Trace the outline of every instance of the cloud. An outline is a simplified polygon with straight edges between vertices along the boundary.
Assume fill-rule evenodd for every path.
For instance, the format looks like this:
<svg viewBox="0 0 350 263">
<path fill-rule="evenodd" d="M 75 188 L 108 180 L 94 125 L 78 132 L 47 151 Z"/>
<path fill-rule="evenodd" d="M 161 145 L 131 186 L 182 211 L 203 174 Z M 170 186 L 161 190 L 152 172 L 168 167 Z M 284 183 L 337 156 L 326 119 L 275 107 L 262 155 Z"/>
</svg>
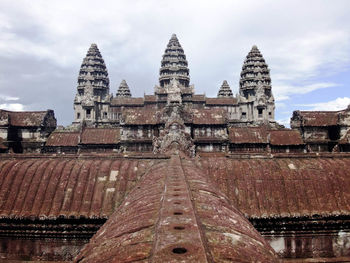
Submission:
<svg viewBox="0 0 350 263">
<path fill-rule="evenodd" d="M 290 118 L 282 118 L 284 119 L 280 119 L 276 120 L 277 122 L 278 123 L 282 125 L 283 125 L 288 128 L 289 126 L 290 128 Z"/>
<path fill-rule="evenodd" d="M 14 97 L 2 94 L 0 94 L 0 101 L 15 101 L 20 99 L 18 97 Z"/>
<path fill-rule="evenodd" d="M 316 90 L 339 86 L 338 84 L 329 82 L 322 82 L 318 83 L 315 83 L 307 85 L 287 85 L 275 86 L 273 87 L 273 91 L 275 95 L 276 101 L 281 101 L 290 99 L 291 95 L 302 94 L 306 94 Z"/>
<path fill-rule="evenodd" d="M 25 109 L 24 105 L 17 103 L 6 103 L 4 104 L 0 104 L 0 109 L 2 109 L 12 111 L 23 111 Z"/>
<path fill-rule="evenodd" d="M 326 102 L 315 103 L 307 104 L 297 104 L 297 106 L 309 107 L 311 111 L 312 110 L 320 110 L 335 111 L 342 110 L 346 108 L 350 105 L 350 97 L 340 97 L 336 99 Z"/>
<path fill-rule="evenodd" d="M 270 67 L 274 95 L 278 102 L 283 101 L 287 109 L 292 107 L 295 96 L 342 84 L 328 77 L 350 68 L 350 18 L 348 14 L 350 2 L 346 0 L 330 1 L 303 0 L 283 1 L 262 0 L 232 1 L 225 0 L 220 2 L 205 0 L 200 2 L 180 0 L 175 2 L 166 0 L 133 1 L 81 0 L 70 1 L 62 0 L 50 0 L 22 1 L 2 0 L 0 4 L 0 94 L 10 97 L 15 97 L 29 110 L 54 109 L 59 123 L 66 125 L 72 121 L 73 117 L 72 103 L 76 89 L 76 81 L 81 63 L 91 43 L 96 41 L 105 60 L 111 81 L 110 91 L 115 93 L 121 80 L 126 79 L 134 96 L 153 93 L 153 86 L 157 84 L 161 57 L 171 33 L 176 33 L 185 51 L 189 64 L 191 79 L 197 93 L 205 93 L 209 96 L 216 96 L 222 80 L 227 79 L 233 91 L 237 93 L 240 73 L 244 59 L 253 44 L 257 44 Z M 343 94 L 332 94 L 339 97 Z"/>
</svg>

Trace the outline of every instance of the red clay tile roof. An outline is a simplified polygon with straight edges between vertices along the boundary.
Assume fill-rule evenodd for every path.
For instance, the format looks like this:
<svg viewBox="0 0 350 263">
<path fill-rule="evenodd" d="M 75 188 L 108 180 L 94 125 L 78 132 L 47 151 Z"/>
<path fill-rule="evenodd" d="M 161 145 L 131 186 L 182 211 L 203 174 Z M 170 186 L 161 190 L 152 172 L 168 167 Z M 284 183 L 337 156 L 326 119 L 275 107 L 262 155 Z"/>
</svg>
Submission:
<svg viewBox="0 0 350 263">
<path fill-rule="evenodd" d="M 143 108 L 135 108 L 131 109 L 127 109 L 123 110 L 122 115 L 124 119 L 125 124 L 132 125 L 138 125 L 149 124 L 153 125 L 158 123 L 158 119 L 157 110 L 148 108 L 149 109 Z"/>
<path fill-rule="evenodd" d="M 116 144 L 120 142 L 120 128 L 87 128 L 83 130 L 81 137 L 81 143 L 84 144 Z"/>
<path fill-rule="evenodd" d="M 0 163 L 0 217 L 11 218 L 22 218 L 33 217 L 54 218 L 58 216 L 79 218 L 81 216 L 96 218 L 108 216 L 123 199 L 125 192 L 130 190 L 147 169 L 162 161 L 147 159 L 115 159 L 98 157 L 84 159 L 72 158 L 57 158 L 41 156 L 40 158 L 1 158 Z M 335 215 L 350 215 L 350 157 L 336 157 L 333 153 L 332 158 L 318 156 L 314 158 L 305 156 L 296 158 L 246 159 L 234 159 L 222 157 L 201 157 L 200 166 L 210 179 L 214 181 L 236 207 L 250 218 L 289 217 L 310 217 L 316 215 L 330 216 Z"/>
<path fill-rule="evenodd" d="M 0 110 L 0 125 L 6 125 L 11 124 L 9 125 L 20 127 L 38 127 L 44 124 L 46 116 L 49 114 L 50 110 L 44 111 L 30 111 L 14 112 L 10 111 Z M 56 120 L 52 120 L 54 121 L 47 124 L 51 127 L 56 127 Z"/>
<path fill-rule="evenodd" d="M 237 104 L 237 99 L 235 98 L 206 98 L 206 104 L 209 105 L 230 105 Z"/>
<path fill-rule="evenodd" d="M 226 111 L 222 109 L 194 109 L 192 110 L 193 114 L 193 124 L 200 124 L 204 125 L 208 124 L 215 125 L 225 124 L 226 122 Z"/>
<path fill-rule="evenodd" d="M 270 136 L 270 144 L 273 145 L 303 145 L 304 143 L 300 133 L 298 130 L 271 130 L 270 132 L 269 130 Z"/>
<path fill-rule="evenodd" d="M 112 99 L 111 105 L 113 105 L 117 106 L 117 105 L 121 106 L 125 105 L 130 106 L 134 105 L 137 106 L 143 106 L 144 104 L 144 98 L 130 98 L 116 97 Z"/>
<path fill-rule="evenodd" d="M 156 102 L 157 100 L 156 96 L 154 95 L 144 95 L 144 101 L 147 102 Z"/>
<path fill-rule="evenodd" d="M 227 261 L 238 262 L 278 262 L 276 254 L 263 238 L 235 207 L 231 206 L 226 197 L 206 178 L 205 174 L 193 164 L 192 160 L 186 161 L 173 156 L 171 160 L 160 163 L 144 174 L 141 180 L 125 199 L 118 209 L 93 237 L 74 260 L 83 263 L 148 261 L 153 262 L 221 262 Z"/>
<path fill-rule="evenodd" d="M 56 218 L 60 216 L 67 218 L 105 218 L 110 215 L 123 199 L 126 192 L 133 188 L 135 181 L 156 161 L 148 160 L 143 160 L 99 158 L 90 159 L 66 158 L 48 158 L 2 159 L 0 163 L 0 218 Z"/>
<path fill-rule="evenodd" d="M 300 115 L 302 118 L 304 126 L 330 126 L 337 125 L 338 123 L 338 118 L 339 112 L 337 111 L 300 111 Z"/>
<path fill-rule="evenodd" d="M 325 216 L 350 215 L 350 158 L 336 158 L 331 158 L 322 157 L 314 158 L 307 157 L 301 158 L 246 159 L 212 158 L 201 158 L 201 167 L 212 180 L 216 181 L 220 189 L 225 192 L 232 203 L 249 218 L 300 217 L 308 217 L 320 215 Z"/>
<path fill-rule="evenodd" d="M 265 127 L 231 127 L 233 128 L 229 128 L 229 139 L 231 143 L 240 144 L 263 144 L 268 143 L 268 140 L 267 131 Z"/>
<path fill-rule="evenodd" d="M 79 142 L 80 138 L 80 132 L 64 132 L 56 131 L 52 133 L 51 133 L 48 139 L 47 138 L 46 146 L 77 146 Z"/>
<path fill-rule="evenodd" d="M 192 101 L 197 102 L 197 101 L 200 102 L 205 102 L 206 100 L 206 99 L 205 95 L 200 95 L 196 94 L 198 95 L 193 95 L 192 97 Z"/>
</svg>

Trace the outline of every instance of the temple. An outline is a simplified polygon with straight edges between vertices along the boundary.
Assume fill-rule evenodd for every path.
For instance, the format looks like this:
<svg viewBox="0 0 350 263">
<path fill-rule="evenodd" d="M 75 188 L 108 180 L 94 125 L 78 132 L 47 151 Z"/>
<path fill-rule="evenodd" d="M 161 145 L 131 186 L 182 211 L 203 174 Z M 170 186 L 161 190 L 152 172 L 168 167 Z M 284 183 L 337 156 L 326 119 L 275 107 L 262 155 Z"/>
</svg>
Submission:
<svg viewBox="0 0 350 263">
<path fill-rule="evenodd" d="M 13 112 L 0 110 L 0 253 L 2 262 L 26 262 L 30 261 L 63 262 L 305 262 L 350 262 L 350 107 L 340 111 L 295 111 L 291 119 L 291 128 L 286 128 L 275 121 L 275 106 L 269 68 L 257 46 L 253 46 L 244 60 L 240 77 L 238 94 L 234 94 L 228 82 L 223 80 L 214 99 L 195 93 L 195 88 L 190 81 L 189 67 L 185 53 L 177 37 L 174 33 L 168 42 L 161 60 L 158 84 L 151 95 L 132 97 L 133 89 L 123 78 L 112 95 L 110 91 L 110 83 L 105 62 L 96 44 L 91 45 L 81 65 L 73 104 L 74 114 L 72 124 L 66 127 L 57 127 L 53 110 L 37 112 Z"/>
</svg>

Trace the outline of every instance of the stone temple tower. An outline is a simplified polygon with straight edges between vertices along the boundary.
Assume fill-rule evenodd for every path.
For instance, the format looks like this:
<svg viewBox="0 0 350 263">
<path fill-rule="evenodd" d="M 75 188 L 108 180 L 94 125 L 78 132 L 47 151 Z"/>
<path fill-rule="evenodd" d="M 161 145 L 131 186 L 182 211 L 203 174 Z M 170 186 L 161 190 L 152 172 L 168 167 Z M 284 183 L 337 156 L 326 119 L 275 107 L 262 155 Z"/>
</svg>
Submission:
<svg viewBox="0 0 350 263">
<path fill-rule="evenodd" d="M 95 125 L 98 123 L 108 119 L 109 105 L 110 98 L 109 91 L 109 82 L 108 73 L 104 61 L 96 44 L 92 44 L 89 49 L 86 56 L 83 61 L 79 73 L 78 80 L 77 93 L 75 97 L 74 104 L 75 118 L 74 123 L 78 124 L 84 122 L 89 125 Z"/>
<path fill-rule="evenodd" d="M 167 46 L 161 62 L 160 75 L 159 79 L 160 85 L 163 88 L 169 85 L 172 79 L 177 79 L 181 86 L 185 87 L 189 87 L 190 78 L 189 74 L 188 63 L 185 56 L 184 51 L 179 42 L 176 35 L 173 34 Z"/>
<path fill-rule="evenodd" d="M 218 92 L 217 98 L 218 97 L 233 97 L 233 94 L 231 89 L 227 81 L 225 80 L 224 80 Z"/>
<path fill-rule="evenodd" d="M 121 80 L 123 81 L 121 82 L 117 92 L 116 95 L 116 97 L 130 97 L 132 96 L 128 85 L 125 80 Z"/>
<path fill-rule="evenodd" d="M 190 100 L 194 92 L 194 88 L 193 85 L 190 85 L 190 78 L 188 64 L 184 51 L 176 35 L 173 34 L 170 39 L 168 43 L 164 53 L 162 57 L 160 71 L 159 82 L 159 86 L 155 86 L 155 93 L 157 100 L 161 102 L 166 101 L 169 103 L 169 94 L 174 95 L 173 87 L 178 87 L 180 99 L 186 101 Z"/>
<path fill-rule="evenodd" d="M 274 111 L 275 107 L 274 100 L 271 89 L 271 81 L 268 66 L 258 48 L 254 45 L 248 54 L 244 62 L 241 73 L 239 95 L 239 100 L 241 116 L 241 120 L 244 121 L 253 123 L 270 122 L 274 122 Z"/>
</svg>

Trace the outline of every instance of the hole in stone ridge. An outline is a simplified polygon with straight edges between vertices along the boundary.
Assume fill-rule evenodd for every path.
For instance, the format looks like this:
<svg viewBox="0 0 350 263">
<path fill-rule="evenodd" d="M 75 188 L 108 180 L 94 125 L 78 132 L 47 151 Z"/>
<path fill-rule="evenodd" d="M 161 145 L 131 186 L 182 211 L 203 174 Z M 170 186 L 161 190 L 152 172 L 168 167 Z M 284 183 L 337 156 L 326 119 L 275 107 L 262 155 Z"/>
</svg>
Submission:
<svg viewBox="0 0 350 263">
<path fill-rule="evenodd" d="M 185 254 L 187 251 L 187 249 L 182 247 L 176 247 L 178 248 L 174 248 L 172 251 L 173 253 L 178 254 Z"/>
<path fill-rule="evenodd" d="M 184 213 L 180 212 L 175 212 L 172 214 L 177 215 L 182 215 Z"/>
<path fill-rule="evenodd" d="M 177 230 L 184 230 L 185 228 L 186 227 L 179 226 L 175 226 L 174 229 Z"/>
<path fill-rule="evenodd" d="M 182 189 L 174 189 L 174 191 L 180 191 Z"/>
<path fill-rule="evenodd" d="M 175 194 L 172 196 L 177 197 L 179 196 L 179 194 Z"/>
<path fill-rule="evenodd" d="M 182 203 L 177 201 L 175 202 L 174 203 L 174 204 L 178 204 L 178 205 Z"/>
</svg>

